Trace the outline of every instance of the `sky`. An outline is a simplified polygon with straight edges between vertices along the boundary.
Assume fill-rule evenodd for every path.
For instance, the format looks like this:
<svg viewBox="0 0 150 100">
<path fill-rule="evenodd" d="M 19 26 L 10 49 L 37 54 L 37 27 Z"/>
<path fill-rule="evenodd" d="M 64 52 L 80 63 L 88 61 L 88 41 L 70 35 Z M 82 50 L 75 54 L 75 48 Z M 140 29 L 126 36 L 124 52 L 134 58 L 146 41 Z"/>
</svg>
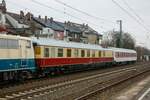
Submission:
<svg viewBox="0 0 150 100">
<path fill-rule="evenodd" d="M 64 22 L 65 21 L 70 21 L 83 24 L 87 24 L 97 31 L 102 34 L 104 34 L 108 31 L 114 30 L 119 31 L 119 25 L 116 20 L 122 20 L 123 22 L 123 31 L 129 33 L 135 38 L 137 45 L 140 45 L 144 47 L 148 47 L 150 50 L 150 0 L 113 0 L 116 2 L 124 9 L 127 11 L 125 12 L 120 8 L 111 0 L 6 0 L 7 8 L 7 10 L 15 13 L 19 13 L 21 9 L 25 12 L 30 12 L 35 15 L 33 16 L 37 16 L 41 15 L 43 18 L 44 16 L 53 17 L 55 21 L 56 20 Z M 82 13 L 76 11 L 57 2 L 55 1 L 61 1 L 67 4 L 72 6 L 72 7 L 83 11 L 95 17 L 92 17 L 88 16 Z M 42 5 L 37 4 L 42 2 Z M 128 13 L 132 14 L 130 15 L 126 14 Z M 34 2 L 39 2 L 37 3 Z"/>
</svg>

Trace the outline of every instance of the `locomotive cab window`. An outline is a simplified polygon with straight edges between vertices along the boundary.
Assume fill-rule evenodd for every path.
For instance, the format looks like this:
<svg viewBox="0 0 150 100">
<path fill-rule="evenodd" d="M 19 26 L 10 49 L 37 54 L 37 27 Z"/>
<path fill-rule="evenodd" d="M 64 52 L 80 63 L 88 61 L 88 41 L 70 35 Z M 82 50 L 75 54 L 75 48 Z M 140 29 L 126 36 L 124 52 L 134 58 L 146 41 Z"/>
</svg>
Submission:
<svg viewBox="0 0 150 100">
<path fill-rule="evenodd" d="M 67 49 L 67 57 L 71 57 L 71 49 Z"/>
<path fill-rule="evenodd" d="M 1 37 L 0 42 L 0 49 L 6 49 L 7 47 L 7 40 L 6 39 L 2 39 Z"/>
<path fill-rule="evenodd" d="M 27 41 L 26 49 L 27 48 L 31 48 L 31 41 Z"/>
<path fill-rule="evenodd" d="M 58 48 L 58 57 L 63 57 L 63 48 Z"/>
</svg>

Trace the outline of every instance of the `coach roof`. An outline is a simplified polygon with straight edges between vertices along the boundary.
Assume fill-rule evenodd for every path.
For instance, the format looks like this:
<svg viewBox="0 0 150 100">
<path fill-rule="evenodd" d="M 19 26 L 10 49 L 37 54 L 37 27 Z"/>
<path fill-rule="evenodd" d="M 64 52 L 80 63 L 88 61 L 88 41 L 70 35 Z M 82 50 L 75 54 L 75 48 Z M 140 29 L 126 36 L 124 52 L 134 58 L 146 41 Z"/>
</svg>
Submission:
<svg viewBox="0 0 150 100">
<path fill-rule="evenodd" d="M 91 44 L 87 44 L 74 42 L 68 42 L 60 40 L 48 39 L 42 38 L 36 39 L 38 38 L 32 38 L 33 42 L 37 43 L 39 45 L 56 46 L 59 47 L 74 48 L 88 49 L 99 50 L 107 50 L 98 45 Z"/>
<path fill-rule="evenodd" d="M 110 49 L 115 52 L 121 52 L 132 53 L 136 53 L 136 51 L 131 49 L 118 48 L 111 47 L 108 49 Z"/>
</svg>

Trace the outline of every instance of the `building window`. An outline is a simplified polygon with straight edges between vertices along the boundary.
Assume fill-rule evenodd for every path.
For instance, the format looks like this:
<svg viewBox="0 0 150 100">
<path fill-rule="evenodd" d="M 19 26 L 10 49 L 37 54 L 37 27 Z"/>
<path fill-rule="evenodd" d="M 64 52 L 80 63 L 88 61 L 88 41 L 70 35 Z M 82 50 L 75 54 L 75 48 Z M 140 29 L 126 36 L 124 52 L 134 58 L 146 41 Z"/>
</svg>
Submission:
<svg viewBox="0 0 150 100">
<path fill-rule="evenodd" d="M 90 57 L 90 50 L 87 50 L 87 57 Z"/>
<path fill-rule="evenodd" d="M 63 57 L 63 48 L 58 48 L 58 57 Z"/>
<path fill-rule="evenodd" d="M 44 48 L 44 57 L 49 57 L 49 48 Z"/>
<path fill-rule="evenodd" d="M 67 49 L 67 57 L 71 57 L 71 49 Z"/>
<path fill-rule="evenodd" d="M 77 57 L 78 57 L 78 49 L 74 49 L 74 56 Z"/>
</svg>

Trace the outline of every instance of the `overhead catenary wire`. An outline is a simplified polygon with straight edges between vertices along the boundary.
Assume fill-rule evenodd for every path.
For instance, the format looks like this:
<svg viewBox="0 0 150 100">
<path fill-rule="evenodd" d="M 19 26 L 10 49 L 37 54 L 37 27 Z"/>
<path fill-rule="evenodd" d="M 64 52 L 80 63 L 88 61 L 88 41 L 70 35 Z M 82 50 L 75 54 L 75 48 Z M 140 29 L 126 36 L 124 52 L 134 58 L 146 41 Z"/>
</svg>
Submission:
<svg viewBox="0 0 150 100">
<path fill-rule="evenodd" d="M 130 13 L 118 3 L 114 0 L 111 1 L 116 5 L 122 10 L 126 13 L 134 20 L 141 26 L 148 32 L 149 32 L 149 29 L 146 28 L 143 24 L 144 23 L 142 23 L 134 16 Z"/>
<path fill-rule="evenodd" d="M 24 6 L 20 5 L 18 5 L 18 4 L 11 1 L 12 0 L 7 0 L 8 3 L 15 6 L 15 7 L 19 7 L 18 8 L 23 10 L 23 7 L 25 11 L 31 11 L 31 10 Z M 34 12 L 39 13 L 41 13 L 39 11 L 35 10 L 34 11 Z"/>
<path fill-rule="evenodd" d="M 135 16 L 142 22 L 145 27 L 147 27 L 147 26 L 141 16 L 137 13 L 136 12 L 131 6 L 130 8 L 130 5 L 125 1 L 127 0 L 123 0 L 123 3 L 128 7 L 130 11 L 132 11 Z M 148 30 L 150 31 L 149 28 Z"/>
<path fill-rule="evenodd" d="M 95 16 L 86 12 L 76 8 L 70 5 L 59 0 L 53 0 L 56 1 L 56 2 L 61 4 L 76 11 L 85 15 L 93 18 L 98 20 L 103 21 L 110 23 L 113 23 L 114 25 L 115 22 L 102 18 Z"/>
<path fill-rule="evenodd" d="M 29 0 L 32 1 L 34 3 L 39 5 L 40 6 L 41 6 L 54 10 L 54 11 L 65 14 L 73 18 L 77 19 L 81 21 L 86 22 L 95 26 L 96 27 L 100 25 L 98 25 L 96 24 L 81 18 L 75 16 L 71 14 L 66 12 L 64 13 L 64 11 L 57 9 L 48 5 L 42 3 L 35 0 Z M 107 30 L 102 26 L 100 26 L 101 27 L 97 27 L 105 30 Z"/>
</svg>

